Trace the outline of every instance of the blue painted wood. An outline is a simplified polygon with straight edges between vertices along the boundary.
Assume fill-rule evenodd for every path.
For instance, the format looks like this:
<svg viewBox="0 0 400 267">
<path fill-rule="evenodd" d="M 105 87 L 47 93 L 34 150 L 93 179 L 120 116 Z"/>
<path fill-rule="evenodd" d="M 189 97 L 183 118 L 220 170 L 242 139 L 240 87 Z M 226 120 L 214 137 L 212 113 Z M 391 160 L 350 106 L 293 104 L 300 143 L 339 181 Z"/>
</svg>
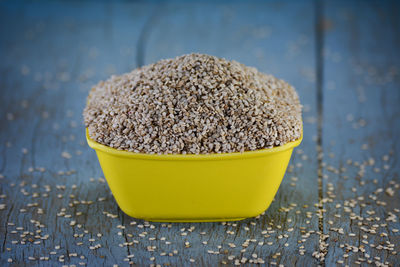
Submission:
<svg viewBox="0 0 400 267">
<path fill-rule="evenodd" d="M 394 267 L 398 265 L 399 255 L 394 253 L 399 251 L 400 236 L 396 229 L 400 229 L 400 224 L 398 218 L 400 210 L 399 179 L 400 164 L 398 160 L 400 145 L 397 139 L 400 134 L 400 82 L 399 78 L 400 60 L 399 18 L 400 6 L 398 2 L 364 2 L 363 6 L 356 2 L 332 2 L 326 1 L 323 8 L 325 21 L 323 79 L 323 114 L 322 133 L 323 161 L 326 164 L 323 169 L 323 191 L 326 202 L 322 206 L 326 211 L 324 217 L 324 234 L 331 234 L 327 241 L 330 245 L 326 257 L 326 265 L 341 263 L 351 266 L 361 262 L 370 263 L 387 263 Z M 387 220 L 391 213 L 398 217 L 395 220 Z M 387 248 L 394 244 L 393 250 L 380 249 L 379 245 Z M 350 250 L 347 245 L 357 247 L 354 251 Z M 372 229 L 377 233 L 365 232 Z M 343 233 L 336 233 L 342 227 Z M 358 248 L 363 246 L 365 253 Z M 393 197 L 390 190 L 394 191 Z"/>
<path fill-rule="evenodd" d="M 387 218 L 390 211 L 398 216 L 399 195 L 396 186 L 399 182 L 397 154 L 400 149 L 395 137 L 399 135 L 399 84 L 398 73 L 399 63 L 398 4 L 372 2 L 365 5 L 355 2 L 325 2 L 319 10 L 313 1 L 268 2 L 212 1 L 200 2 L 53 2 L 43 3 L 6 1 L 0 3 L 0 87 L 2 95 L 0 103 L 0 266 L 38 265 L 51 266 L 66 264 L 107 265 L 150 264 L 208 266 L 235 263 L 236 259 L 247 258 L 247 264 L 254 253 L 269 265 L 302 266 L 325 264 L 312 256 L 323 241 L 317 233 L 329 234 L 325 265 L 335 265 L 345 252 L 340 244 L 361 244 L 363 233 L 343 209 L 346 200 L 364 196 L 365 207 L 352 209 L 357 215 L 375 217 L 366 213 L 374 209 L 379 217 Z M 149 223 L 126 216 L 117 206 L 104 180 L 94 152 L 86 145 L 81 116 L 87 94 L 93 84 L 114 74 L 126 72 L 140 65 L 191 52 L 201 52 L 236 60 L 286 80 L 296 86 L 304 107 L 304 141 L 293 157 L 289 169 L 273 203 L 264 215 L 235 223 Z M 362 162 L 374 157 L 375 165 L 366 167 L 364 179 L 357 178 L 357 168 L 349 165 L 343 174 L 337 175 L 328 170 L 345 165 L 348 158 Z M 368 237 L 369 242 L 391 241 L 398 251 L 399 234 L 392 231 L 398 227 L 398 220 L 378 229 L 389 237 Z M 365 244 L 371 259 L 376 256 L 395 265 L 399 255 L 371 248 Z M 376 194 L 388 204 L 381 206 L 367 197 L 377 189 L 392 187 L 396 194 L 391 198 L 385 192 Z M 317 16 L 325 15 L 324 30 L 315 35 Z M 331 230 L 341 227 L 347 232 L 355 232 L 357 237 L 348 237 Z M 348 265 L 354 264 L 362 254 L 349 252 Z M 324 153 L 323 160 L 318 161 L 318 144 Z M 368 123 L 365 127 L 351 128 L 364 122 Z M 364 143 L 370 145 L 368 150 L 360 149 Z M 365 221 L 366 226 L 378 223 Z M 381 160 L 387 153 L 389 161 Z M 319 94 L 324 102 L 317 102 Z"/>
<path fill-rule="evenodd" d="M 251 254 L 255 253 L 270 262 L 291 266 L 296 264 L 300 266 L 318 263 L 311 255 L 318 247 L 318 236 L 314 234 L 303 243 L 298 243 L 302 238 L 302 228 L 318 232 L 318 222 L 313 204 L 318 202 L 318 195 L 316 147 L 313 137 L 317 135 L 316 125 L 309 123 L 316 114 L 316 88 L 314 76 L 315 64 L 314 27 L 314 10 L 313 1 L 285 3 L 259 3 L 252 5 L 242 2 L 231 5 L 224 3 L 171 3 L 163 7 L 164 13 L 162 17 L 157 19 L 148 36 L 144 58 L 146 64 L 168 57 L 174 57 L 182 54 L 194 52 L 206 53 L 239 61 L 286 80 L 295 85 L 306 108 L 303 143 L 300 148 L 304 154 L 295 154 L 291 163 L 294 172 L 287 174 L 279 190 L 274 203 L 260 220 L 247 220 L 238 224 L 239 235 L 233 237 L 218 231 L 218 224 L 208 226 L 217 234 L 210 242 L 210 247 L 224 246 L 228 243 L 242 244 L 247 239 L 265 240 L 262 233 L 271 225 L 275 232 L 264 242 L 273 241 L 273 245 L 255 246 L 243 253 L 239 253 L 239 249 L 228 249 L 231 254 L 241 257 L 251 258 Z M 205 256 L 201 254 L 197 257 L 209 257 L 209 263 L 224 260 L 227 257 Z M 305 256 L 299 256 L 299 250 L 302 245 L 307 252 Z M 313 218 L 307 218 L 305 212 L 312 212 Z M 249 232 L 243 231 L 245 224 L 250 228 Z M 272 256 L 277 253 L 281 254 L 275 261 Z M 298 179 L 294 187 L 292 179 Z M 284 212 L 285 208 L 290 208 L 290 212 Z M 307 209 L 302 207 L 308 205 Z"/>
<path fill-rule="evenodd" d="M 65 255 L 64 264 L 108 265 L 122 262 L 129 253 L 127 248 L 117 246 L 126 241 L 125 235 L 119 236 L 117 226 L 129 219 L 121 213 L 112 197 L 106 184 L 97 180 L 102 174 L 95 155 L 85 144 L 81 114 L 89 88 L 100 79 L 105 79 L 113 72 L 126 72 L 136 66 L 136 47 L 142 29 L 156 4 L 131 4 L 123 3 L 109 5 L 102 3 L 48 3 L 36 4 L 2 3 L 1 9 L 1 76 L 1 147 L 0 172 L 4 177 L 1 181 L 1 194 L 6 195 L 2 202 L 6 204 L 6 209 L 1 211 L 1 257 L 0 265 L 5 266 L 10 257 L 16 265 L 60 265 L 59 256 Z M 26 238 L 26 244 L 20 244 L 22 231 L 34 232 L 38 229 L 42 230 L 41 236 L 49 235 L 48 239 L 37 245 L 29 242 L 30 234 Z M 57 216 L 64 207 L 72 217 Z M 117 215 L 117 219 L 111 219 L 102 213 L 107 212 Z M 62 152 L 69 152 L 73 158 L 68 159 L 61 157 Z M 31 220 L 38 220 L 44 227 L 38 228 Z M 42 197 L 47 188 L 52 188 L 47 197 Z M 88 231 L 83 237 L 74 238 L 74 234 L 80 234 Z M 49 261 L 39 261 L 40 256 L 49 257 Z M 99 243 L 101 248 L 94 250 L 89 248 Z M 82 204 L 82 201 L 94 201 L 92 205 Z M 70 227 L 71 220 L 77 221 L 77 226 Z M 14 234 L 18 226 L 24 228 Z M 26 208 L 27 213 L 21 213 L 21 208 Z M 11 115 L 15 118 L 11 121 L 6 119 Z M 103 233 L 103 238 L 97 237 L 97 233 Z M 35 204 L 39 205 L 27 208 L 28 204 Z M 80 203 L 69 206 L 74 200 Z M 90 177 L 94 177 L 96 182 L 90 182 Z M 21 190 L 29 192 L 25 197 Z M 23 100 L 29 104 L 25 109 Z M 96 202 L 100 198 L 107 198 L 103 201 Z M 118 21 L 112 18 L 120 15 Z M 38 214 L 40 207 L 44 214 Z M 27 154 L 21 153 L 25 147 Z M 83 212 L 79 217 L 76 212 Z M 90 242 L 91 237 L 97 240 Z"/>
</svg>

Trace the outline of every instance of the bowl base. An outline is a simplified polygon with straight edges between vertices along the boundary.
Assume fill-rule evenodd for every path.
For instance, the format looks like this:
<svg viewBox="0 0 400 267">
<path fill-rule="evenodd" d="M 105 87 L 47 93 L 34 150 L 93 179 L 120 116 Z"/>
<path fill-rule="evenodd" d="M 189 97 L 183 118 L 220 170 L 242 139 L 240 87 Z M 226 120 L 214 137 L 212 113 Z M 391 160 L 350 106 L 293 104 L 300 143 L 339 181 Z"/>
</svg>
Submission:
<svg viewBox="0 0 400 267">
<path fill-rule="evenodd" d="M 234 221 L 238 221 L 246 219 L 247 218 L 218 218 L 212 219 L 214 218 L 200 219 L 161 219 L 154 218 L 150 219 L 143 219 L 150 222 L 162 222 L 181 223 L 186 223 L 197 222 L 221 222 Z"/>
</svg>

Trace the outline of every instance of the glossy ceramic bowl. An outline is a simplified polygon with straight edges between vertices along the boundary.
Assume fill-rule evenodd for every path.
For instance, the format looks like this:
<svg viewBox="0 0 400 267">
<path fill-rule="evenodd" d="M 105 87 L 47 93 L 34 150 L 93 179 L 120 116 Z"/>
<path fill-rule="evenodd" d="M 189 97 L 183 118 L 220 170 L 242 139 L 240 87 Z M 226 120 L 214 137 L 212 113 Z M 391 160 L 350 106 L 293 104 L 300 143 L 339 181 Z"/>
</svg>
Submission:
<svg viewBox="0 0 400 267">
<path fill-rule="evenodd" d="M 105 177 L 120 208 L 130 216 L 150 221 L 171 222 L 233 221 L 259 215 L 269 207 L 281 183 L 291 156 L 293 149 L 301 143 L 301 139 L 273 148 L 241 153 L 233 153 L 198 155 L 155 155 L 122 151 L 98 143 L 90 139 L 87 130 L 86 135 L 88 143 L 96 152 Z"/>
</svg>

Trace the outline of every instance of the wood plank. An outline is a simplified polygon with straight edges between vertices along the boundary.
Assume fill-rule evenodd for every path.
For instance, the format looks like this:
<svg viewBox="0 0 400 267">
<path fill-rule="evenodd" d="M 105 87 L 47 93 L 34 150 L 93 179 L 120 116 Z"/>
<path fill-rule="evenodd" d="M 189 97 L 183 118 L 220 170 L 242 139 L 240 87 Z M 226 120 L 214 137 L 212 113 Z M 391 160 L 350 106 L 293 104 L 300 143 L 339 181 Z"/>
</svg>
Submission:
<svg viewBox="0 0 400 267">
<path fill-rule="evenodd" d="M 1 79 L 1 147 L 0 172 L 4 177 L 1 181 L 1 194 L 7 196 L 0 201 L 7 205 L 1 212 L 0 266 L 5 266 L 10 257 L 17 266 L 37 264 L 41 256 L 50 257 L 49 266 L 59 264 L 59 255 L 65 255 L 64 264 L 76 264 L 80 263 L 106 265 L 121 262 L 130 253 L 127 248 L 117 246 L 125 240 L 125 235 L 119 236 L 117 225 L 124 223 L 124 217 L 117 207 L 106 184 L 97 180 L 102 174 L 95 155 L 85 143 L 81 114 L 88 91 L 93 83 L 106 78 L 113 72 L 125 72 L 136 66 L 135 50 L 143 26 L 156 5 L 139 3 L 132 5 L 125 3 L 109 5 L 102 3 L 1 3 L 2 30 L 1 41 L 2 46 Z M 27 240 L 25 245 L 19 242 L 24 239 L 41 240 L 28 235 L 24 238 L 19 237 L 25 230 L 33 233 L 40 228 L 34 225 L 37 220 L 41 223 L 42 236 L 49 235 L 47 239 L 36 245 Z M 92 205 L 85 204 L 69 205 L 73 200 L 82 201 L 95 201 Z M 119 219 L 108 220 L 103 211 L 116 214 Z M 63 207 L 73 217 L 57 216 Z M 64 151 L 72 155 L 71 160 L 60 156 Z M 74 238 L 73 234 L 82 234 L 85 229 L 89 232 L 82 237 Z M 29 107 L 21 108 L 21 101 L 27 101 Z M 88 247 L 101 244 L 101 248 L 92 250 Z M 6 113 L 12 114 L 13 119 L 8 121 Z M 69 226 L 72 220 L 77 222 L 76 227 Z M 99 197 L 105 197 L 106 201 L 98 202 Z M 24 148 L 28 149 L 26 155 L 21 152 Z M 97 237 L 97 233 L 104 233 L 102 238 Z M 96 181 L 90 182 L 89 177 L 94 177 Z M 27 208 L 30 203 L 39 205 Z M 24 196 L 20 190 L 24 190 L 28 193 Z M 52 189 L 46 193 L 47 185 Z M 77 212 L 82 212 L 82 216 L 76 216 Z M 7 142 L 13 146 L 7 148 Z M 20 226 L 24 230 L 15 230 Z M 96 238 L 90 243 L 89 238 Z M 76 244 L 84 241 L 84 245 Z M 23 207 L 27 212 L 22 213 Z M 37 259 L 31 261 L 29 257 Z"/>
<path fill-rule="evenodd" d="M 287 174 L 274 202 L 266 213 L 258 219 L 251 219 L 240 222 L 226 228 L 218 224 L 201 224 L 201 228 L 208 233 L 203 237 L 209 240 L 207 246 L 201 246 L 200 240 L 193 239 L 189 242 L 195 242 L 191 249 L 181 249 L 181 261 L 190 257 L 207 265 L 218 262 L 235 263 L 227 259 L 227 255 L 233 255 L 238 259 L 244 257 L 251 260 L 253 252 L 268 262 L 287 265 L 308 265 L 316 262 L 311 256 L 312 252 L 318 249 L 318 236 L 312 234 L 304 244 L 298 244 L 302 234 L 302 226 L 306 234 L 310 230 L 318 232 L 318 218 L 314 215 L 316 210 L 313 206 L 318 200 L 316 146 L 314 138 L 318 132 L 314 123 L 316 116 L 315 57 L 314 34 L 314 9 L 313 2 L 304 2 L 298 3 L 257 2 L 253 5 L 236 2 L 230 5 L 223 3 L 216 4 L 207 2 L 197 3 L 170 3 L 163 8 L 163 16 L 157 19 L 157 23 L 147 35 L 148 40 L 145 51 L 144 62 L 149 63 L 165 58 L 193 52 L 205 53 L 236 60 L 248 65 L 255 66 L 262 71 L 271 73 L 294 84 L 299 92 L 302 101 L 306 107 L 303 144 L 300 148 L 304 153 L 294 155 L 291 164 L 294 172 Z M 243 253 L 240 246 L 247 239 L 255 239 L 255 243 L 250 242 L 249 248 Z M 228 251 L 226 255 L 206 255 L 207 250 Z M 172 235 L 168 232 L 164 234 L 176 243 L 181 241 L 181 237 Z M 297 256 L 302 245 L 306 248 L 305 256 Z M 261 233 L 270 227 L 273 232 L 269 233 L 267 238 Z M 229 248 L 228 243 L 233 243 L 237 245 L 236 249 Z M 306 218 L 306 212 L 310 212 L 313 218 Z M 231 236 L 226 230 L 235 231 L 235 235 Z M 265 242 L 263 246 L 256 246 L 259 241 Z M 292 187 L 293 179 L 299 179 Z M 272 246 L 267 245 L 268 242 L 273 242 Z M 307 204 L 309 208 L 302 208 Z"/>
<path fill-rule="evenodd" d="M 396 229 L 400 229 L 398 217 L 400 209 L 400 187 L 398 154 L 400 150 L 400 145 L 397 139 L 400 134 L 400 82 L 399 78 L 400 60 L 399 18 L 400 6 L 398 2 L 386 2 L 364 1 L 362 5 L 357 2 L 343 1 L 324 1 L 324 28 L 323 103 L 322 146 L 323 150 L 323 187 L 324 231 L 329 237 L 326 241 L 329 245 L 326 256 L 326 265 L 344 265 L 351 266 L 365 262 L 376 264 L 383 263 L 392 266 L 398 266 L 400 237 Z"/>
</svg>

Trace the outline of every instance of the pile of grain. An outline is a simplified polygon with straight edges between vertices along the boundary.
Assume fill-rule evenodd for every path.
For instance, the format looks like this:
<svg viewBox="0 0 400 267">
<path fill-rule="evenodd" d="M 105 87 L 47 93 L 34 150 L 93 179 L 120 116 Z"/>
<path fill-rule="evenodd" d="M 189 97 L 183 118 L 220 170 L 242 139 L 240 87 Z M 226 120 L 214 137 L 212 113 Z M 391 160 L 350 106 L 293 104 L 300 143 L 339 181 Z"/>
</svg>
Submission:
<svg viewBox="0 0 400 267">
<path fill-rule="evenodd" d="M 199 154 L 249 151 L 283 145 L 301 137 L 301 106 L 294 88 L 287 83 L 272 76 L 261 73 L 255 69 L 236 62 L 202 54 L 189 54 L 172 59 L 168 59 L 136 69 L 120 76 L 112 76 L 109 80 L 100 82 L 90 92 L 87 106 L 84 111 L 84 120 L 92 139 L 104 145 L 122 150 L 145 153 L 178 154 Z"/>
</svg>

